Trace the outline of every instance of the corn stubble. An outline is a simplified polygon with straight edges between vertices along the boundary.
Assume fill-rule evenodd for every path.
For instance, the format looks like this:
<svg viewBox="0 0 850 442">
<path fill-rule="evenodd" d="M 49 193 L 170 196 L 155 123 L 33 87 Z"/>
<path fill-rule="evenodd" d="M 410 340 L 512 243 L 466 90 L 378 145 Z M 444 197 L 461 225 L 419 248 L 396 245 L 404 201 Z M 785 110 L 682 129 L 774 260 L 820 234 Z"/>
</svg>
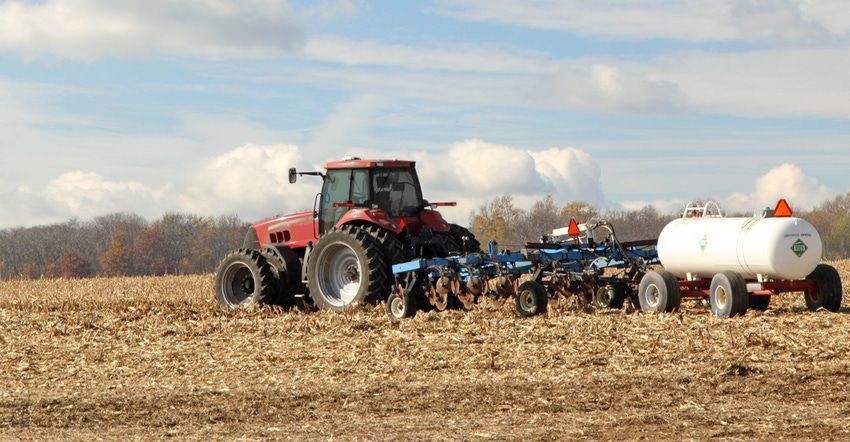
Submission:
<svg viewBox="0 0 850 442">
<path fill-rule="evenodd" d="M 487 440 L 626 439 L 669 440 L 850 439 L 850 310 L 844 306 L 839 313 L 807 311 L 801 294 L 775 295 L 767 312 L 750 312 L 742 318 L 715 319 L 703 305 L 687 301 L 681 313 L 644 315 L 627 306 L 625 310 L 595 310 L 574 299 L 564 300 L 543 317 L 520 318 L 509 304 L 499 309 L 483 304 L 470 311 L 420 312 L 412 319 L 393 324 L 381 305 L 343 314 L 286 312 L 264 306 L 225 311 L 213 300 L 212 275 L 199 276 L 18 281 L 0 282 L 0 366 L 4 375 L 0 400 L 0 439 L 78 440 L 104 439 L 245 440 L 285 439 L 304 440 Z M 833 262 L 847 287 L 850 282 L 850 261 Z"/>
</svg>

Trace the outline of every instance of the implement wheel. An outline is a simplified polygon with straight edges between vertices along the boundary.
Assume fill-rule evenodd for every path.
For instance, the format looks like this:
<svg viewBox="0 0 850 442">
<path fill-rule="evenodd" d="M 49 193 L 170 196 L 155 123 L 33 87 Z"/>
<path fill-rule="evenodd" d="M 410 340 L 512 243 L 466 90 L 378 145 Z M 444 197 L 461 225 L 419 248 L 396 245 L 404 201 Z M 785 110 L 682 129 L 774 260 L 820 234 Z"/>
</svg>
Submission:
<svg viewBox="0 0 850 442">
<path fill-rule="evenodd" d="M 539 283 L 532 280 L 524 282 L 520 285 L 516 295 L 516 307 L 518 312 L 523 316 L 528 317 L 545 313 L 548 306 L 548 295 L 545 288 Z"/>
<path fill-rule="evenodd" d="M 384 295 L 386 275 L 386 266 L 379 243 L 365 229 L 349 226 L 342 226 L 322 235 L 309 255 L 307 273 L 310 296 L 317 308 L 342 312 L 381 299 Z"/>
<path fill-rule="evenodd" d="M 626 289 L 624 285 L 620 284 L 610 284 L 599 287 L 594 296 L 594 303 L 597 308 L 608 308 L 619 309 L 623 307 L 626 296 Z"/>
<path fill-rule="evenodd" d="M 739 273 L 727 270 L 715 275 L 712 279 L 710 287 L 709 301 L 712 313 L 717 317 L 727 317 L 742 316 L 746 313 L 750 300 L 749 294 L 747 292 L 746 283 L 743 278 Z"/>
<path fill-rule="evenodd" d="M 415 316 L 417 309 L 417 305 L 415 297 L 412 293 L 404 293 L 403 287 L 399 287 L 390 294 L 387 300 L 387 311 L 390 318 L 396 321 Z"/>
<path fill-rule="evenodd" d="M 274 301 L 278 293 L 277 287 L 278 282 L 269 264 L 259 251 L 251 249 L 242 248 L 230 252 L 220 263 L 215 276 L 215 295 L 218 302 L 223 306 L 231 309 L 239 305 L 247 303 L 270 303 Z"/>
<path fill-rule="evenodd" d="M 833 312 L 837 312 L 841 306 L 842 298 L 842 285 L 840 276 L 835 268 L 826 264 L 818 264 L 811 274 L 806 277 L 806 280 L 814 280 L 818 286 L 817 290 L 806 291 L 804 294 L 807 307 L 811 311 L 816 311 L 823 309 Z"/>
<path fill-rule="evenodd" d="M 642 311 L 667 312 L 672 312 L 679 308 L 681 301 L 681 291 L 676 276 L 664 269 L 649 271 L 641 280 L 639 286 L 639 301 Z"/>
</svg>

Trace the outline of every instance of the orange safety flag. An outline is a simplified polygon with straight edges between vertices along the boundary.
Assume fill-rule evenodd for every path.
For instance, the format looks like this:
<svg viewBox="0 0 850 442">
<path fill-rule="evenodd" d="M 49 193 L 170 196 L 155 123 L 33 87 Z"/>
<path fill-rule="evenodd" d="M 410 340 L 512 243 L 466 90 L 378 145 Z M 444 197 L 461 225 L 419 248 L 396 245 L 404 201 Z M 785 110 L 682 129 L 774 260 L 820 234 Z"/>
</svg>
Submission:
<svg viewBox="0 0 850 442">
<path fill-rule="evenodd" d="M 580 230 L 575 220 L 576 219 L 571 219 L 570 222 L 568 230 L 568 234 L 571 236 L 579 236 L 580 234 Z"/>
<path fill-rule="evenodd" d="M 793 212 L 788 204 L 785 199 L 780 199 L 775 208 L 773 213 L 774 217 L 791 217 Z"/>
</svg>

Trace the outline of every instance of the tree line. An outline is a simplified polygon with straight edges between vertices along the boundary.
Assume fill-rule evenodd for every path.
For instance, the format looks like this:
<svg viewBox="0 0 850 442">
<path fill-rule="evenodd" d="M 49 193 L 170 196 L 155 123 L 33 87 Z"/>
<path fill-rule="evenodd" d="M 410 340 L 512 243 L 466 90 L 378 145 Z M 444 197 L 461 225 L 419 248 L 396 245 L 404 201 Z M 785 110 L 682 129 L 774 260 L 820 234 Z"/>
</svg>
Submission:
<svg viewBox="0 0 850 442">
<path fill-rule="evenodd" d="M 98 217 L 86 222 L 75 219 L 52 225 L 0 230 L 0 279 L 55 277 L 75 278 L 97 276 L 122 276 L 212 273 L 228 251 L 240 246 L 250 225 L 234 215 L 207 217 L 190 214 L 168 213 L 152 223 L 133 213 L 120 212 Z M 566 227 L 572 218 L 580 222 L 605 220 L 610 223 L 621 241 L 655 239 L 668 222 L 681 216 L 681 212 L 663 213 L 648 205 L 638 210 L 602 209 L 583 201 L 573 201 L 560 206 L 550 194 L 537 201 L 528 210 L 516 207 L 511 194 L 503 194 L 483 203 L 470 214 L 469 228 L 483 244 L 495 239 L 501 246 L 518 245 L 538 241 L 541 236 L 557 228 Z M 795 215 L 809 221 L 821 235 L 825 259 L 842 259 L 850 257 L 850 191 L 823 203 L 808 212 L 797 211 Z M 727 216 L 749 216 L 753 214 L 727 214 Z"/>
<path fill-rule="evenodd" d="M 189 214 L 167 213 L 160 219 L 150 223 L 137 214 L 121 212 L 98 217 L 88 222 L 72 219 L 64 223 L 26 228 L 22 227 L 0 230 L 0 279 L 54 277 L 78 278 L 96 276 L 123 276 L 208 273 L 213 271 L 222 257 L 231 249 L 241 244 L 249 226 L 234 215 L 207 217 Z"/>
</svg>

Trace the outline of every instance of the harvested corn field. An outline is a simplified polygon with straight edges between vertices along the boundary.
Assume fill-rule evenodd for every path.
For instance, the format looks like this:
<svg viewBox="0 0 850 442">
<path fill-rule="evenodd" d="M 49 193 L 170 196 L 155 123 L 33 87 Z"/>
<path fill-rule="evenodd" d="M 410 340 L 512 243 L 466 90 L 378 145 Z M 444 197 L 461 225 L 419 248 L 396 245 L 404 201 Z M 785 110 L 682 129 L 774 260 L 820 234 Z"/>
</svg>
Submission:
<svg viewBox="0 0 850 442">
<path fill-rule="evenodd" d="M 224 311 L 213 298 L 212 276 L 179 277 L 17 281 L 0 282 L 0 367 L 5 375 L 0 400 L 0 439 L 53 440 L 218 440 L 552 440 L 556 439 L 615 440 L 847 440 L 850 436 L 850 309 L 844 307 L 837 313 L 807 311 L 801 294 L 775 296 L 766 312 L 749 312 L 743 318 L 717 319 L 703 306 L 687 301 L 681 313 L 644 314 L 626 310 L 594 310 L 572 299 L 551 308 L 547 315 L 522 319 L 509 305 L 497 310 L 483 305 L 470 311 L 420 312 L 412 319 L 391 323 L 382 306 L 344 314 L 284 312 L 264 308 Z M 850 282 L 850 261 L 832 262 L 842 275 L 845 292 Z"/>
</svg>

